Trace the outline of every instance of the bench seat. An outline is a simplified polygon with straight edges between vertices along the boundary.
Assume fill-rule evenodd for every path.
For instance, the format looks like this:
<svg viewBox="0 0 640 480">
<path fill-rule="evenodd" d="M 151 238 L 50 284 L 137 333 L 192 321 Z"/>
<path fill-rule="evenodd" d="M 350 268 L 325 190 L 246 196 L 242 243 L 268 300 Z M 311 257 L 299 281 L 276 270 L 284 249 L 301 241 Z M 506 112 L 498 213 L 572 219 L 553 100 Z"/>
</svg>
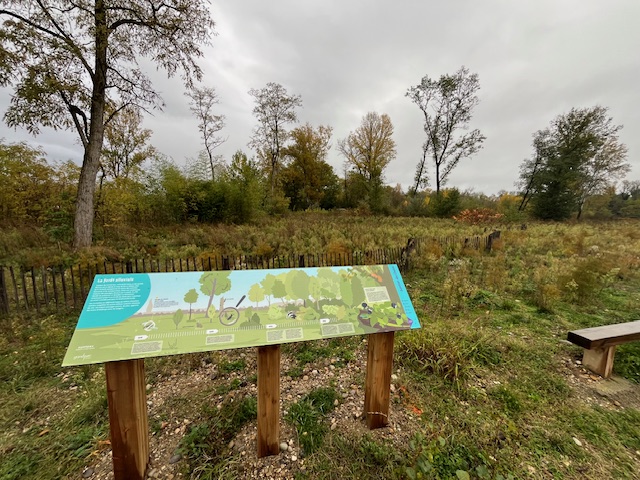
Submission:
<svg viewBox="0 0 640 480">
<path fill-rule="evenodd" d="M 583 365 L 605 378 L 607 378 L 611 375 L 616 346 L 622 344 L 640 340 L 640 321 L 639 321 L 595 327 L 572 331 L 568 333 L 567 340 L 585 349 L 583 357 Z"/>
</svg>

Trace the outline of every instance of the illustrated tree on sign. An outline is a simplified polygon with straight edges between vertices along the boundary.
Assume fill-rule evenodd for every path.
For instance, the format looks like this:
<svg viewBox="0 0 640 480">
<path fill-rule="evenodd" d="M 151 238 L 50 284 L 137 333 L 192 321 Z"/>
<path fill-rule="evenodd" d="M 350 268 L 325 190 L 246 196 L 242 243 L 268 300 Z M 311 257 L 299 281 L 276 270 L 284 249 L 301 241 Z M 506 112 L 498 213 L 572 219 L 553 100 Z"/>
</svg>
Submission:
<svg viewBox="0 0 640 480">
<path fill-rule="evenodd" d="M 0 86 L 14 86 L 11 103 L 3 118 L 10 127 L 24 126 L 30 133 L 37 134 L 42 126 L 75 130 L 84 150 L 81 174 L 78 183 L 73 242 L 76 249 L 90 246 L 92 242 L 95 191 L 106 125 L 127 106 L 146 108 L 160 108 L 163 101 L 139 66 L 139 58 L 146 57 L 171 76 L 180 71 L 188 86 L 202 75 L 195 59 L 202 56 L 202 47 L 208 44 L 214 25 L 207 2 L 195 0 L 96 0 L 92 2 L 69 0 L 0 0 L 0 17 L 3 21 L 0 31 Z"/>
<path fill-rule="evenodd" d="M 460 160 L 471 156 L 480 149 L 485 138 L 477 128 L 461 136 L 458 132 L 467 128 L 472 116 L 473 109 L 479 102 L 477 92 L 480 88 L 477 74 L 470 74 L 469 70 L 463 66 L 453 75 L 443 75 L 437 80 L 424 76 L 419 84 L 408 89 L 406 96 L 420 108 L 424 118 L 423 128 L 427 137 L 422 148 L 422 158 L 416 169 L 415 181 L 412 191 L 415 196 L 419 188 L 427 185 L 426 168 L 427 157 L 431 157 L 435 166 L 436 193 L 439 194 L 449 176 Z"/>
<path fill-rule="evenodd" d="M 323 298 L 335 299 L 339 296 L 340 288 L 340 282 L 341 278 L 339 274 L 335 271 L 331 269 L 319 269 L 317 276 L 321 289 L 320 296 Z"/>
<path fill-rule="evenodd" d="M 248 296 L 249 300 L 256 303 L 256 309 L 260 301 L 264 300 L 265 296 L 265 292 L 263 288 L 262 288 L 260 284 L 255 284 L 249 289 Z"/>
<path fill-rule="evenodd" d="M 394 129 L 389 116 L 385 114 L 380 115 L 375 112 L 369 112 L 363 118 L 360 126 L 346 138 L 338 141 L 338 150 L 345 157 L 347 165 L 365 181 L 370 206 L 374 211 L 380 208 L 380 196 L 382 191 L 383 171 L 396 156 L 396 146 L 393 136 Z"/>
<path fill-rule="evenodd" d="M 195 289 L 191 289 L 185 294 L 184 298 L 184 302 L 189 303 L 189 321 L 191 321 L 192 311 L 192 304 L 196 302 L 197 302 L 199 296 Z"/>
<path fill-rule="evenodd" d="M 295 269 L 288 272 L 285 277 L 285 286 L 288 297 L 293 300 L 303 300 L 305 303 L 309 296 L 309 276 L 304 271 Z"/>
<path fill-rule="evenodd" d="M 320 300 L 322 297 L 322 281 L 316 276 L 310 276 L 309 279 L 309 288 L 308 286 L 309 295 L 313 300 L 315 302 L 316 310 L 320 311 Z"/>
<path fill-rule="evenodd" d="M 183 316 L 183 311 L 180 309 L 179 309 L 174 312 L 172 319 L 174 324 L 175 324 L 177 330 L 180 323 L 181 323 Z"/>
<path fill-rule="evenodd" d="M 289 137 L 289 133 L 286 129 L 286 125 L 297 122 L 297 117 L 295 109 L 302 106 L 301 96 L 297 95 L 289 95 L 282 85 L 270 82 L 262 89 L 250 89 L 249 94 L 254 97 L 255 105 L 253 113 L 259 124 L 254 130 L 249 146 L 257 151 L 258 156 L 263 162 L 268 173 L 271 195 L 274 195 L 276 181 L 282 162 L 282 151 Z"/>
<path fill-rule="evenodd" d="M 272 292 L 273 296 L 280 299 L 283 304 L 287 303 L 286 302 L 287 290 L 283 280 L 279 278 L 274 281 Z"/>
<path fill-rule="evenodd" d="M 215 295 L 220 295 L 230 290 L 231 288 L 231 282 L 229 277 L 232 272 L 204 272 L 199 280 L 201 292 L 209 297 L 209 299 L 206 310 L 205 318 L 207 317 L 211 319 L 210 321 L 213 322 L 213 315 L 211 309 L 213 299 Z"/>
<path fill-rule="evenodd" d="M 267 299 L 269 307 L 271 304 L 271 296 L 275 294 L 273 294 L 273 290 L 277 277 L 272 274 L 267 274 L 261 283 L 262 288 Z"/>
<path fill-rule="evenodd" d="M 227 140 L 217 134 L 225 127 L 225 119 L 224 115 L 215 115 L 213 112 L 214 106 L 219 103 L 218 96 L 213 88 L 205 87 L 200 88 L 194 87 L 187 94 L 191 100 L 190 105 L 190 109 L 198 121 L 198 130 L 200 131 L 205 149 L 206 155 L 211 172 L 211 179 L 215 181 L 215 175 L 216 159 L 214 153 L 215 149 Z"/>
</svg>

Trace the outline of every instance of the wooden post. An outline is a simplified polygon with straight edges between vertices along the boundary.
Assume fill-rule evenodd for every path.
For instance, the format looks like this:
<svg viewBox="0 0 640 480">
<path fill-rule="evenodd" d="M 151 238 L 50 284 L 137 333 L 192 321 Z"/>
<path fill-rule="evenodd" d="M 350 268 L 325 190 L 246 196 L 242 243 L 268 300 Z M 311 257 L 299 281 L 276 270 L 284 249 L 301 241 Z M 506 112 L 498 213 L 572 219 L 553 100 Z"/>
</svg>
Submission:
<svg viewBox="0 0 640 480">
<path fill-rule="evenodd" d="M 368 336 L 368 349 L 367 368 L 365 386 L 365 398 L 364 413 L 366 417 L 366 422 L 369 429 L 376 429 L 387 425 L 388 421 L 390 394 L 390 387 L 392 367 L 394 336 L 394 331 L 372 334 Z"/>
<path fill-rule="evenodd" d="M 258 457 L 279 454 L 279 428 L 280 392 L 280 345 L 258 347 L 258 412 L 257 453 Z"/>
<path fill-rule="evenodd" d="M 146 399 L 146 389 L 143 358 L 125 361 L 109 362 L 105 364 L 110 430 L 113 459 L 114 480 L 144 480 L 149 458 L 149 433 Z"/>
</svg>

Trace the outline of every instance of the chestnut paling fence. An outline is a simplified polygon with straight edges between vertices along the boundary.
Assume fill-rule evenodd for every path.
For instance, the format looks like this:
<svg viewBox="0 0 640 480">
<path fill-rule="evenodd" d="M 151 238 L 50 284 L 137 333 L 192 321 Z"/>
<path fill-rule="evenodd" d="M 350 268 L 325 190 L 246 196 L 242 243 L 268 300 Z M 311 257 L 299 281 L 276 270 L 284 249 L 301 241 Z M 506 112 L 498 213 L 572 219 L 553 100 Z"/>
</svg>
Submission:
<svg viewBox="0 0 640 480">
<path fill-rule="evenodd" d="M 90 265 L 80 264 L 69 266 L 26 267 L 18 266 L 0 266 L 0 315 L 7 315 L 14 312 L 35 313 L 58 311 L 82 308 L 96 274 L 109 274 L 227 270 L 314 267 L 385 264 L 397 264 L 404 273 L 411 269 L 411 256 L 429 244 L 436 244 L 443 248 L 468 248 L 478 250 L 491 251 L 493 242 L 500 237 L 500 232 L 496 231 L 486 236 L 426 238 L 411 238 L 405 247 L 390 248 L 344 253 L 293 254 L 268 257 L 247 255 L 232 256 L 226 255 L 175 259 L 171 258 L 145 258 L 119 262 L 103 262 Z"/>
</svg>

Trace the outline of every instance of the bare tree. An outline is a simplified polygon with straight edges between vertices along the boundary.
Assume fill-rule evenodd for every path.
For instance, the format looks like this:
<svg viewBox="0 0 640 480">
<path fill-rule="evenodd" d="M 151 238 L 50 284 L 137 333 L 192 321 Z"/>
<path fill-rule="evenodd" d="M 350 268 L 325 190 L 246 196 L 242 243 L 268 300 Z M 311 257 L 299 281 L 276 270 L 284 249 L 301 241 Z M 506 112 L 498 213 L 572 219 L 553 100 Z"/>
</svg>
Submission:
<svg viewBox="0 0 640 480">
<path fill-rule="evenodd" d="M 251 89 L 249 93 L 254 99 L 256 104 L 252 112 L 258 121 L 258 125 L 254 130 L 249 146 L 257 151 L 258 156 L 264 163 L 268 172 L 271 193 L 272 197 L 275 189 L 276 178 L 282 163 L 282 151 L 290 135 L 285 125 L 297 122 L 296 108 L 302 106 L 301 96 L 297 95 L 289 95 L 282 85 L 270 82 L 261 90 Z"/>
<path fill-rule="evenodd" d="M 408 89 L 406 96 L 420 108 L 424 118 L 424 130 L 427 137 L 423 147 L 423 156 L 417 168 L 413 190 L 415 193 L 425 180 L 427 152 L 429 153 L 435 165 L 436 193 L 440 192 L 452 170 L 456 167 L 461 159 L 469 157 L 479 150 L 485 138 L 477 129 L 460 136 L 457 131 L 467 128 L 473 109 L 479 102 L 476 93 L 479 89 L 478 74 L 470 74 L 466 67 L 462 67 L 454 75 L 442 75 L 438 81 L 424 76 L 419 84 Z"/>
<path fill-rule="evenodd" d="M 215 169 L 217 157 L 214 154 L 214 150 L 227 140 L 217 134 L 225 127 L 225 119 L 224 115 L 215 115 L 212 110 L 219 102 L 215 89 L 207 87 L 200 88 L 194 87 L 187 94 L 191 100 L 190 105 L 191 110 L 198 120 L 198 128 L 202 136 L 203 142 L 210 168 L 212 180 L 215 180 Z"/>
<path fill-rule="evenodd" d="M 41 127 L 75 129 L 83 146 L 84 154 L 78 188 L 74 226 L 74 248 L 91 246 L 93 228 L 96 181 L 102 151 L 105 125 L 126 106 L 135 105 L 141 108 L 162 108 L 162 101 L 138 63 L 141 57 L 147 57 L 172 76 L 179 70 L 188 86 L 202 75 L 195 59 L 202 56 L 202 46 L 208 44 L 214 26 L 207 3 L 195 0 L 0 0 L 0 17 L 3 21 L 0 31 L 0 86 L 15 86 L 10 106 L 4 117 L 8 125 L 14 127 L 23 126 L 36 135 Z"/>
</svg>

